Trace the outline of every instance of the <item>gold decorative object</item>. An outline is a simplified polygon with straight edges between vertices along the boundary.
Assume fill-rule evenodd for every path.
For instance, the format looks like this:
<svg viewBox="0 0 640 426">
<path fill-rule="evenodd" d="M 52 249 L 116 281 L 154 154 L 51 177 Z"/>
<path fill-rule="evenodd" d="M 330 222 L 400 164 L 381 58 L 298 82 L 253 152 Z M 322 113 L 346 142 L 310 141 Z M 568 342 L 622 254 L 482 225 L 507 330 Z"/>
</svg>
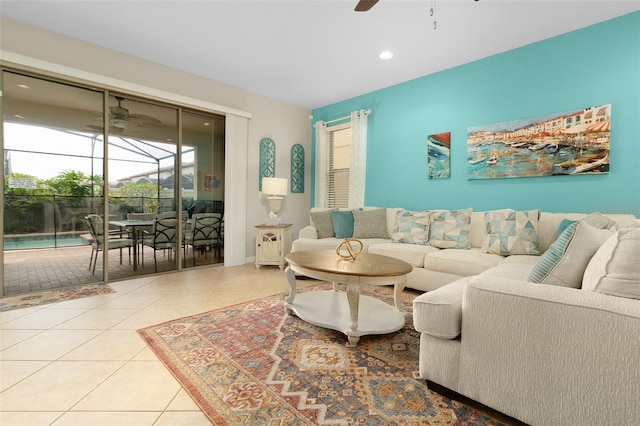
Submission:
<svg viewBox="0 0 640 426">
<path fill-rule="evenodd" d="M 336 249 L 336 253 L 342 258 L 348 260 L 355 260 L 361 252 L 363 248 L 363 243 L 359 239 L 353 238 L 345 238 L 343 242 L 340 243 Z M 356 243 L 358 246 L 357 250 L 355 250 L 351 243 Z"/>
</svg>

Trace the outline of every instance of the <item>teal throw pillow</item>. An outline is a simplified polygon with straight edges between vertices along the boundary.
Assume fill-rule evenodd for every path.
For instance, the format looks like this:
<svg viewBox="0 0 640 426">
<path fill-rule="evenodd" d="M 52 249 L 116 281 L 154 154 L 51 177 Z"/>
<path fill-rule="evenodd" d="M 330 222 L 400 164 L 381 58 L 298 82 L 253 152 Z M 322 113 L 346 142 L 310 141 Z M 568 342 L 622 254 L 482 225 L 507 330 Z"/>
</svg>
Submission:
<svg viewBox="0 0 640 426">
<path fill-rule="evenodd" d="M 564 231 L 567 228 L 572 224 L 578 222 L 576 221 L 567 219 L 563 219 L 558 228 L 556 238 L 560 237 L 560 236 Z"/>
<path fill-rule="evenodd" d="M 336 238 L 342 239 L 345 238 L 349 238 L 353 236 L 354 228 L 354 219 L 352 211 L 331 211 L 331 219 L 335 233 Z"/>
</svg>

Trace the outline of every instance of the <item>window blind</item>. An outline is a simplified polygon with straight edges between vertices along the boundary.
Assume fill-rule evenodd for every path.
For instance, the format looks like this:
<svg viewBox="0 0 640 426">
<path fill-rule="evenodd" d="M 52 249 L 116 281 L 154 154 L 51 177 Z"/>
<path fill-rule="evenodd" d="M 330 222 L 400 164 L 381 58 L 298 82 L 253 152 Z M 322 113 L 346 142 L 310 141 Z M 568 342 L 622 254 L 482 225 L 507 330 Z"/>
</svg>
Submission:
<svg viewBox="0 0 640 426">
<path fill-rule="evenodd" d="M 329 171 L 326 184 L 327 190 L 327 206 L 331 208 L 344 208 L 348 207 L 349 199 L 349 177 L 351 158 L 351 129 L 348 124 L 345 126 L 338 126 L 328 131 L 329 149 L 327 153 L 328 157 Z"/>
</svg>

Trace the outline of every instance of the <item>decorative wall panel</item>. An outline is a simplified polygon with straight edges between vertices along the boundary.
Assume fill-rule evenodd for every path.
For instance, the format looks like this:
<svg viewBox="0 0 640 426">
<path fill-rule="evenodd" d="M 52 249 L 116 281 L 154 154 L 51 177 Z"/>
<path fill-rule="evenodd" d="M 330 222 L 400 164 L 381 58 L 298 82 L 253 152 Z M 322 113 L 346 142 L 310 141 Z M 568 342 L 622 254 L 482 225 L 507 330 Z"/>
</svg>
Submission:
<svg viewBox="0 0 640 426">
<path fill-rule="evenodd" d="M 291 193 L 304 193 L 305 160 L 305 151 L 303 146 L 299 144 L 294 144 L 291 149 L 291 187 L 290 189 Z"/>
<path fill-rule="evenodd" d="M 259 165 L 260 169 L 259 178 L 259 191 L 263 190 L 262 189 L 262 178 L 267 177 L 275 177 L 275 158 L 276 152 L 275 143 L 272 139 L 268 138 L 263 138 L 260 142 L 260 161 Z"/>
</svg>

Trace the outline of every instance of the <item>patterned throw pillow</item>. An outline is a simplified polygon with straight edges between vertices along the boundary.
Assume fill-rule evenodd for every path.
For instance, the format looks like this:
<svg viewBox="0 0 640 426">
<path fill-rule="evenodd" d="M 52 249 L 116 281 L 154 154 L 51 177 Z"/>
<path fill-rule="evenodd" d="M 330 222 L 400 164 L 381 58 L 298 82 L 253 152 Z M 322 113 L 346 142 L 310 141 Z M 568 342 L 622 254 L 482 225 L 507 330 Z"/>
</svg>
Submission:
<svg viewBox="0 0 640 426">
<path fill-rule="evenodd" d="M 448 248 L 465 249 L 470 249 L 470 236 L 471 218 L 472 208 L 467 209 L 450 211 L 446 210 L 440 210 L 432 211 L 430 216 L 429 245 L 435 247 L 444 249 Z"/>
<path fill-rule="evenodd" d="M 391 237 L 392 241 L 400 243 L 405 243 L 423 245 L 427 244 L 429 236 L 430 212 L 428 211 L 411 211 L 401 210 L 396 213 L 395 227 Z"/>
<path fill-rule="evenodd" d="M 482 245 L 482 250 L 488 253 L 503 255 L 539 255 L 538 242 L 538 228 L 539 210 L 525 211 L 501 210 L 499 211 L 485 212 L 485 235 Z"/>
</svg>

